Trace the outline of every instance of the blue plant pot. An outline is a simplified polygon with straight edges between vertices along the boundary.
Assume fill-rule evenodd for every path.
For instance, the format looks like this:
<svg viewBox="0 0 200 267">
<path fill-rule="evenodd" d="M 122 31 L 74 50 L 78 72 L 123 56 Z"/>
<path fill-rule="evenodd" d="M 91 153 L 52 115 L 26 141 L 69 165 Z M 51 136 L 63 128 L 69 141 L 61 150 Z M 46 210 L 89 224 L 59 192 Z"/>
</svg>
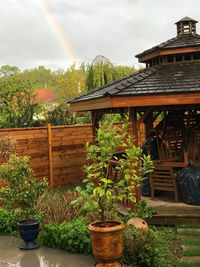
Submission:
<svg viewBox="0 0 200 267">
<path fill-rule="evenodd" d="M 23 241 L 19 246 L 20 249 L 27 250 L 35 249 L 39 247 L 39 244 L 35 242 L 36 239 L 38 235 L 39 231 L 39 227 L 40 221 L 38 220 L 32 220 L 27 224 L 25 220 L 24 220 L 17 223 L 19 229 L 20 237 L 21 237 Z"/>
</svg>

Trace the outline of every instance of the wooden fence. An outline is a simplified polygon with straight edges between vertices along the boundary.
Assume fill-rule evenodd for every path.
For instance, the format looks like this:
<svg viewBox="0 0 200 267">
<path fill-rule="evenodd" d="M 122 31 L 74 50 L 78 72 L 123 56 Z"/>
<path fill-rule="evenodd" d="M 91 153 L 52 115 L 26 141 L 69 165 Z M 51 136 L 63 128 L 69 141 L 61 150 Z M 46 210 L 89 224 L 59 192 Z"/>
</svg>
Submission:
<svg viewBox="0 0 200 267">
<path fill-rule="evenodd" d="M 59 126 L 52 126 L 48 125 L 44 127 L 8 129 L 0 129 L 0 137 L 5 136 L 12 136 L 16 141 L 16 145 L 17 147 L 16 152 L 19 156 L 28 155 L 31 159 L 30 166 L 32 167 L 37 177 L 47 177 L 50 183 L 53 188 L 58 188 L 80 184 L 85 176 L 83 167 L 86 161 L 85 143 L 88 141 L 92 141 L 92 129 L 91 125 Z M 139 141 L 140 145 L 144 139 L 144 126 L 141 124 L 138 130 Z"/>
<path fill-rule="evenodd" d="M 84 176 L 83 166 L 85 162 L 85 141 L 92 141 L 92 129 L 91 125 L 77 126 L 60 126 L 52 127 L 48 124 L 46 127 L 11 129 L 0 129 L 0 137 L 5 136 L 12 136 L 16 141 L 16 153 L 20 156 L 26 155 L 31 158 L 30 165 L 34 170 L 37 177 L 48 177 L 50 184 L 55 188 L 80 184 Z"/>
</svg>

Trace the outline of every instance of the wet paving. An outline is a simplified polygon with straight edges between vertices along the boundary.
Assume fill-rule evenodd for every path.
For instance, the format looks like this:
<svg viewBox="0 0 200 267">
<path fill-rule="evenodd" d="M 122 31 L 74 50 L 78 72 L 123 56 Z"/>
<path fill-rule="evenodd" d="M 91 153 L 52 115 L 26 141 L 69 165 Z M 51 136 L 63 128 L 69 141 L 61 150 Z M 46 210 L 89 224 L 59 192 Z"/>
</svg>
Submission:
<svg viewBox="0 0 200 267">
<path fill-rule="evenodd" d="M 26 250 L 21 250 L 17 247 L 21 242 L 20 238 L 4 236 L 0 236 L 0 267 L 90 267 L 97 261 L 91 256 L 79 254 L 74 254 L 70 253 L 60 250 L 49 248 L 41 246 L 40 248 L 34 250 L 24 251 Z"/>
</svg>

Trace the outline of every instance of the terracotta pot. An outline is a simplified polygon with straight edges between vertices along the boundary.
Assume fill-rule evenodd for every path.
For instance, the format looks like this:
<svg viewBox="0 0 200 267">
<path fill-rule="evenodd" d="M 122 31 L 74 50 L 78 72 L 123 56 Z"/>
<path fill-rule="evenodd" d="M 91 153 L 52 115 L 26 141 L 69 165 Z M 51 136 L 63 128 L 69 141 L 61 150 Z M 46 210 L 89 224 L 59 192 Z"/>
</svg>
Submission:
<svg viewBox="0 0 200 267">
<path fill-rule="evenodd" d="M 127 221 L 126 226 L 126 227 L 130 227 L 132 226 L 138 229 L 141 229 L 147 232 L 148 232 L 149 228 L 147 222 L 144 220 L 140 218 L 136 217 L 134 218 L 132 218 Z"/>
<path fill-rule="evenodd" d="M 118 221 L 108 221 L 108 220 L 104 222 L 96 222 L 92 223 L 88 226 L 89 232 L 90 230 L 90 235 L 93 251 L 94 256 L 99 260 L 99 263 L 94 266 L 101 267 L 111 267 L 123 266 L 122 264 L 117 261 L 120 257 L 122 255 L 123 245 L 122 234 L 125 227 L 125 226 L 122 222 Z"/>
</svg>

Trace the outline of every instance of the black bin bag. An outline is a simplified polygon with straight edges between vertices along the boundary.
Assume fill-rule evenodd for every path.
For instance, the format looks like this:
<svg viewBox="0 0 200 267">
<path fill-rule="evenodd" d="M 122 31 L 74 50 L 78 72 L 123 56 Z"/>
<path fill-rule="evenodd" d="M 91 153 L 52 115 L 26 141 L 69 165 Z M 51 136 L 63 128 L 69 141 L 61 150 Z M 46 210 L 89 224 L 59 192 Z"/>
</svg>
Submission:
<svg viewBox="0 0 200 267">
<path fill-rule="evenodd" d="M 177 179 L 178 184 L 180 200 L 181 200 L 185 203 L 193 205 L 200 205 L 200 167 L 195 167 L 191 162 L 188 167 L 184 168 L 183 169 L 179 171 L 177 178 L 178 180 Z"/>
<path fill-rule="evenodd" d="M 143 178 L 145 178 L 145 179 L 141 181 L 141 190 L 142 196 L 151 196 L 151 190 L 150 181 L 149 174 L 145 174 Z"/>
</svg>

